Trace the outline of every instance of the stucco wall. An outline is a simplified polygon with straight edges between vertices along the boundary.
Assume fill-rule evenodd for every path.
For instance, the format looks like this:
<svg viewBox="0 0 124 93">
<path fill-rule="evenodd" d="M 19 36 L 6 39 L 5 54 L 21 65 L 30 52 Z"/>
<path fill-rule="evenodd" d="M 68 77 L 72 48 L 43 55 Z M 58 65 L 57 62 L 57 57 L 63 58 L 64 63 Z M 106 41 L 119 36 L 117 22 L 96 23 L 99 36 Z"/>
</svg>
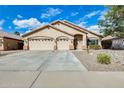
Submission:
<svg viewBox="0 0 124 93">
<path fill-rule="evenodd" d="M 60 23 L 56 24 L 54 24 L 54 26 L 64 31 L 74 35 L 79 34 L 83 35 L 82 47 L 85 48 L 86 48 L 87 43 L 86 34 L 87 33 L 81 33 L 83 32 L 77 31 L 77 30 L 72 28 Z"/>
<path fill-rule="evenodd" d="M 87 34 L 77 31 L 77 30 L 63 24 L 59 23 L 55 24 L 54 25 L 54 26 L 68 33 L 75 35 L 76 34 L 80 34 L 85 35 Z"/>
<path fill-rule="evenodd" d="M 4 50 L 3 39 L 1 36 L 0 41 L 0 50 Z"/>
<path fill-rule="evenodd" d="M 34 36 L 46 36 L 51 37 L 55 39 L 60 36 L 65 36 L 71 39 L 73 39 L 73 37 L 64 33 L 54 29 L 50 27 L 48 28 L 46 28 L 32 34 L 25 37 L 23 37 L 23 39 L 27 39 Z"/>
<path fill-rule="evenodd" d="M 29 48 L 28 44 L 29 45 L 28 37 L 29 38 L 37 36 L 45 36 L 50 37 L 55 39 L 61 36 L 63 36 L 67 37 L 71 40 L 73 39 L 73 36 L 71 36 L 62 32 L 59 31 L 50 27 L 49 28 L 45 28 L 39 31 L 25 37 L 23 37 L 24 43 L 24 49 L 28 49 Z M 70 46 L 71 44 L 71 43 L 70 41 Z"/>
<path fill-rule="evenodd" d="M 82 44 L 84 48 L 87 44 L 87 41 L 86 34 L 76 30 L 76 29 L 71 28 L 61 23 L 57 23 L 53 25 L 56 26 L 56 27 L 65 31 L 74 35 L 76 34 L 80 34 L 83 35 L 83 39 Z M 88 31 L 84 31 L 88 33 L 87 36 L 89 39 L 90 37 L 98 39 L 98 43 L 101 47 L 101 38 L 98 36 L 94 34 L 90 33 Z"/>
<path fill-rule="evenodd" d="M 60 23 L 55 24 L 52 26 L 56 26 L 54 27 L 58 28 L 63 31 L 63 32 L 62 32 L 59 31 L 50 27 L 45 28 L 39 31 L 33 33 L 24 37 L 23 36 L 24 44 L 24 49 L 28 49 L 29 47 L 29 43 L 28 38 L 34 37 L 37 36 L 45 36 L 50 37 L 55 39 L 60 36 L 64 36 L 68 37 L 71 41 L 72 42 L 68 45 L 73 48 L 75 46 L 73 46 L 74 35 L 75 35 L 79 34 L 83 36 L 83 38 L 82 42 L 79 42 L 82 44 L 79 44 L 83 46 L 81 46 L 82 48 L 80 49 L 86 49 L 87 47 L 87 37 L 93 37 L 98 39 L 99 43 L 100 46 L 101 44 L 101 42 L 100 37 L 95 35 L 88 32 L 87 31 L 88 34 L 78 31 L 75 29 Z M 64 32 L 65 32 L 71 34 L 71 35 L 65 34 Z M 73 36 L 71 36 L 72 34 Z"/>
</svg>

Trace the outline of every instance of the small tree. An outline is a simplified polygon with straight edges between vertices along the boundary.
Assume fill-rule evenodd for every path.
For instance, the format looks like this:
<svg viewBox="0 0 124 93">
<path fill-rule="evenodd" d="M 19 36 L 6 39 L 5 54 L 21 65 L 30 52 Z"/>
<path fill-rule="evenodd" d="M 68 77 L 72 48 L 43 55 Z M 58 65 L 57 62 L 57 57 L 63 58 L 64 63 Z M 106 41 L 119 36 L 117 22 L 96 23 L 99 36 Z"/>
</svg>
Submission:
<svg viewBox="0 0 124 93">
<path fill-rule="evenodd" d="M 118 37 L 123 37 L 124 35 L 124 6 L 120 5 L 116 5 L 118 6 L 107 6 L 109 10 L 107 12 L 104 16 L 104 18 L 99 21 L 99 25 L 101 33 L 105 34 L 103 35 L 105 36 L 110 35 Z"/>
<path fill-rule="evenodd" d="M 19 35 L 20 37 L 20 32 L 16 31 L 14 33 L 15 35 Z"/>
</svg>

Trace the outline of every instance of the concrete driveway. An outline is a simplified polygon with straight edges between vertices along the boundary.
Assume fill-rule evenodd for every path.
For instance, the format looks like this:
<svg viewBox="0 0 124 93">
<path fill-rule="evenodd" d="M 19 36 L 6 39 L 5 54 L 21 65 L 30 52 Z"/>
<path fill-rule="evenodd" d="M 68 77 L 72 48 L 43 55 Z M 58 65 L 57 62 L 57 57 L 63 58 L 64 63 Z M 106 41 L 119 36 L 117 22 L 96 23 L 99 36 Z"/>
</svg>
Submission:
<svg viewBox="0 0 124 93">
<path fill-rule="evenodd" d="M 124 72 L 94 72 L 90 71 L 90 73 L 71 52 L 72 51 L 23 51 L 23 52 L 11 54 L 11 55 L 4 56 L 0 57 L 0 87 L 22 87 L 26 88 L 31 87 L 124 87 Z"/>
<path fill-rule="evenodd" d="M 67 70 L 72 71 L 72 70 L 79 71 L 85 71 L 87 70 L 80 62 L 71 52 L 65 51 L 56 51 L 58 52 L 54 51 L 29 51 L 25 52 L 17 53 L 6 56 L 0 57 L 0 70 L 3 71 L 43 71 L 41 70 L 46 71 L 69 71 Z"/>
</svg>

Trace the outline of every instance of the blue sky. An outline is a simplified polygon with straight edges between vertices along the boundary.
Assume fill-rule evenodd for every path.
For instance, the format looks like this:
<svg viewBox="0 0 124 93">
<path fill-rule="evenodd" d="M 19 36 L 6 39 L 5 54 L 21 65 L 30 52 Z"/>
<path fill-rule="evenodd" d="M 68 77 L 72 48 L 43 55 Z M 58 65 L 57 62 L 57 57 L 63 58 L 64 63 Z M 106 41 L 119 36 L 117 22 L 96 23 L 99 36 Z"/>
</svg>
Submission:
<svg viewBox="0 0 124 93">
<path fill-rule="evenodd" d="M 22 34 L 29 32 L 32 30 L 49 23 L 56 20 L 67 20 L 72 22 L 80 26 L 88 29 L 89 30 L 93 31 L 97 33 L 99 33 L 99 29 L 97 24 L 100 19 L 104 18 L 103 16 L 107 11 L 108 10 L 106 6 L 100 5 L 102 6 L 98 6 L 92 5 L 94 6 L 88 5 L 90 6 L 84 5 L 53 5 L 55 6 L 51 5 L 30 5 L 12 6 L 14 5 L 8 6 L 2 6 L 1 4 L 0 9 L 0 29 L 2 29 L 4 31 L 13 33 L 14 31 L 18 31 Z"/>
</svg>

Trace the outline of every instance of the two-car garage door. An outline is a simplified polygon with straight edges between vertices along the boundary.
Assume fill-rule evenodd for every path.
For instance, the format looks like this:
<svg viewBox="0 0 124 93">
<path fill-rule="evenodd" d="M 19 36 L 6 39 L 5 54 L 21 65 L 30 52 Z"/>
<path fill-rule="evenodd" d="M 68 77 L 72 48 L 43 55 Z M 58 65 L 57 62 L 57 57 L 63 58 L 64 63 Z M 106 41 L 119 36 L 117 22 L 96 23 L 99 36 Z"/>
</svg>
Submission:
<svg viewBox="0 0 124 93">
<path fill-rule="evenodd" d="M 29 50 L 54 50 L 54 41 L 52 40 L 47 40 L 49 39 L 43 40 L 39 40 L 33 39 L 35 40 L 30 40 L 29 43 Z"/>
<path fill-rule="evenodd" d="M 61 50 L 69 50 L 69 40 L 66 38 L 58 38 L 55 44 L 55 40 L 51 39 L 30 39 L 29 42 L 29 50 L 56 50 L 54 49 Z"/>
</svg>

